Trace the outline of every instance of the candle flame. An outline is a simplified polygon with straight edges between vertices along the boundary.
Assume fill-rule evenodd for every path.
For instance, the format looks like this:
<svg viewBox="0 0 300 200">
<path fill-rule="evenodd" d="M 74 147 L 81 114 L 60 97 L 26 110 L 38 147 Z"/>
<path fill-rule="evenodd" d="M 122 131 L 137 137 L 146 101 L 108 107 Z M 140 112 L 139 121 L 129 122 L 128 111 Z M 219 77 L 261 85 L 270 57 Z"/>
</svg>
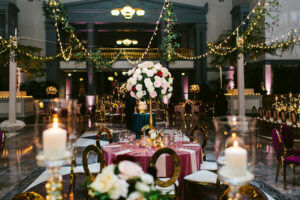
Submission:
<svg viewBox="0 0 300 200">
<path fill-rule="evenodd" d="M 233 146 L 236 147 L 238 147 L 239 146 L 238 141 L 234 141 L 234 142 Z"/>
<path fill-rule="evenodd" d="M 55 117 L 53 119 L 53 128 L 58 128 L 58 119 L 59 118 Z"/>
<path fill-rule="evenodd" d="M 236 133 L 232 133 L 232 137 L 235 138 L 236 137 Z"/>
</svg>

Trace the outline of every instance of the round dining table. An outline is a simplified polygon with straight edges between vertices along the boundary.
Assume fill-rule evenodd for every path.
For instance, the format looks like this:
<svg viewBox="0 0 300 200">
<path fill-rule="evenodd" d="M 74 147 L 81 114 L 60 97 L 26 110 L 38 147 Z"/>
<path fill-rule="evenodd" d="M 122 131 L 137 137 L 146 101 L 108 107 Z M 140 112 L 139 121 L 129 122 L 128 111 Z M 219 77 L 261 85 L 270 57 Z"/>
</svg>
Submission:
<svg viewBox="0 0 300 200">
<path fill-rule="evenodd" d="M 139 142 L 138 140 L 133 144 L 131 145 L 127 143 L 112 143 L 108 145 L 103 147 L 103 154 L 105 161 L 107 165 L 117 162 L 119 156 L 126 156 L 126 158 L 130 158 L 130 160 L 137 163 L 142 167 L 145 172 L 150 165 L 150 161 L 157 148 L 146 148 L 138 146 Z M 202 155 L 202 149 L 200 145 L 194 143 L 183 141 L 185 142 L 176 142 L 171 145 L 166 146 L 172 149 L 177 153 L 180 161 L 181 170 L 178 181 L 179 181 L 179 192 L 183 191 L 183 178 L 188 175 L 200 170 L 200 166 L 203 160 Z M 156 163 L 156 167 L 158 172 L 157 175 L 159 177 L 171 177 L 174 169 L 173 160 L 170 155 L 162 154 L 158 159 Z"/>
</svg>

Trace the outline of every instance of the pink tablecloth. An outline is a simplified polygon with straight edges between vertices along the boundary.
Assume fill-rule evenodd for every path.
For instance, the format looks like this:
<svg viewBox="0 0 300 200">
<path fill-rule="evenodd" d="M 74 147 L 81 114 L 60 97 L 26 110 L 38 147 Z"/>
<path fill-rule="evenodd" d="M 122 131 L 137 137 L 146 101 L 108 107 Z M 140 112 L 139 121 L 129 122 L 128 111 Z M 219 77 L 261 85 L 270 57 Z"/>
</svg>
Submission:
<svg viewBox="0 0 300 200">
<path fill-rule="evenodd" d="M 183 178 L 188 175 L 200 169 L 200 165 L 202 162 L 202 149 L 200 145 L 196 146 L 185 146 L 190 143 L 185 141 L 183 146 L 181 143 L 176 143 L 168 147 L 176 151 L 177 155 L 179 156 L 181 167 L 181 172 L 179 178 L 179 192 L 183 191 Z M 102 148 L 103 152 L 106 163 L 108 165 L 113 163 L 118 155 L 119 152 L 123 152 L 127 150 L 131 151 L 124 154 L 128 155 L 133 157 L 135 162 L 140 164 L 144 171 L 145 171 L 150 164 L 150 160 L 156 149 L 150 149 L 136 147 L 134 144 L 132 148 L 127 144 L 118 144 L 114 143 Z M 167 155 L 165 160 L 166 164 L 162 166 L 166 166 L 166 177 L 171 177 L 173 170 L 173 162 L 171 156 Z M 187 151 L 193 150 L 195 154 L 196 160 L 196 169 L 192 167 L 192 159 L 193 155 Z M 186 149 L 184 150 L 181 149 Z"/>
</svg>

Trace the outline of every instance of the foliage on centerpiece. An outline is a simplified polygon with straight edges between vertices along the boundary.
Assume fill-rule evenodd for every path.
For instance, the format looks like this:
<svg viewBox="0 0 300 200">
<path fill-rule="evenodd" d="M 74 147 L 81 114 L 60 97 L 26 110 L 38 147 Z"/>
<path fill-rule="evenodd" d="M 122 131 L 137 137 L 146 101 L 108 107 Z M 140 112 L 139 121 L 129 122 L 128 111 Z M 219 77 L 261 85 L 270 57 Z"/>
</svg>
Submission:
<svg viewBox="0 0 300 200">
<path fill-rule="evenodd" d="M 110 165 L 103 169 L 102 173 L 98 174 L 94 181 L 88 186 L 89 190 L 89 195 L 95 199 L 104 200 L 108 200 L 112 199 L 117 200 L 117 199 L 136 200 L 150 199 L 153 200 L 167 200 L 172 198 L 169 194 L 162 194 L 162 192 L 156 189 L 154 185 L 154 178 L 150 174 L 144 173 L 141 167 L 134 163 L 129 161 L 123 161 L 116 165 Z"/>
</svg>

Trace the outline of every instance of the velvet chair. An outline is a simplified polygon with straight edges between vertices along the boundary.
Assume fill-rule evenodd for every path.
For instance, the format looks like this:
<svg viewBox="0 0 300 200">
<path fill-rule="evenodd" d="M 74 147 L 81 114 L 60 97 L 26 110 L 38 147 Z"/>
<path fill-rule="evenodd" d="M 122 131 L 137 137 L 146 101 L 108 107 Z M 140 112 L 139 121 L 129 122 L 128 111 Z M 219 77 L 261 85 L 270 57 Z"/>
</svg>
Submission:
<svg viewBox="0 0 300 200">
<path fill-rule="evenodd" d="M 295 183 L 295 167 L 296 165 L 300 165 L 300 156 L 288 155 L 287 157 L 285 154 L 285 149 L 281 134 L 280 133 L 278 129 L 274 129 L 273 128 L 272 133 L 273 146 L 277 156 L 277 167 L 276 171 L 275 182 L 277 182 L 279 174 L 280 168 L 282 165 L 283 169 L 283 186 L 285 190 L 286 188 L 286 167 L 287 165 L 291 167 L 293 169 L 294 185 Z"/>
<path fill-rule="evenodd" d="M 300 150 L 295 150 L 294 147 L 294 135 L 293 131 L 288 125 L 284 124 L 285 125 L 282 125 L 281 133 L 283 142 L 286 149 L 286 154 L 289 155 L 300 155 Z"/>
<path fill-rule="evenodd" d="M 5 141 L 5 135 L 0 129 L 0 158 L 2 154 L 4 149 Z"/>
</svg>

